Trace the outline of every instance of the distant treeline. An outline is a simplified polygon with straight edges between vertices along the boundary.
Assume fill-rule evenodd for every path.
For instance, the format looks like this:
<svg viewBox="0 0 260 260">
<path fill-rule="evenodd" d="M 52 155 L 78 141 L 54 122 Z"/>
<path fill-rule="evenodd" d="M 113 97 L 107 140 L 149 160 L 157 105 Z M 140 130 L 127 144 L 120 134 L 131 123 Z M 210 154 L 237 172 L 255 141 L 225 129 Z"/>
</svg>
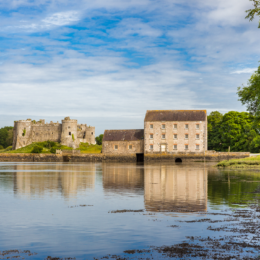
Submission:
<svg viewBox="0 0 260 260">
<path fill-rule="evenodd" d="M 4 128 L 0 128 L 0 150 L 12 145 L 13 137 L 13 127 L 2 127 Z"/>
<path fill-rule="evenodd" d="M 247 112 L 241 112 L 231 111 L 225 114 L 221 114 L 218 110 L 210 113 L 208 117 L 208 150 L 223 151 L 228 151 L 228 147 L 230 146 L 230 151 L 249 151 L 253 153 L 260 153 L 260 124 L 254 116 Z M 0 129 L 0 149 L 2 149 L 12 145 L 13 135 L 13 127 L 4 127 Z M 100 145 L 102 144 L 103 135 L 99 135 L 96 139 L 97 144 Z"/>
<path fill-rule="evenodd" d="M 259 132 L 260 126 L 259 121 L 254 116 L 247 112 L 241 112 L 231 111 L 225 114 L 224 115 L 217 111 L 215 111 L 210 113 L 208 117 L 208 150 L 223 151 L 228 151 L 229 145 L 231 151 L 249 151 L 253 153 L 260 153 L 260 137 Z"/>
</svg>

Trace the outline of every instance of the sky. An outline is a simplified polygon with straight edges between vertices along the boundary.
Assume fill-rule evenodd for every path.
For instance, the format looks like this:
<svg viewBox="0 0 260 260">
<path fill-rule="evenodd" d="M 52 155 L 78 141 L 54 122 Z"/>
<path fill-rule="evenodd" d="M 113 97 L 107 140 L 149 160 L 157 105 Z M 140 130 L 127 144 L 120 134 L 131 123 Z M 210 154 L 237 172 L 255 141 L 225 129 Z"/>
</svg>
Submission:
<svg viewBox="0 0 260 260">
<path fill-rule="evenodd" d="M 46 119 L 46 121 L 58 121 L 67 116 L 92 126 L 96 126 L 96 135 L 101 134 L 106 129 L 126 129 L 143 128 L 143 122 L 146 110 L 161 109 L 206 109 L 209 113 L 216 110 L 225 113 L 229 111 L 245 111 L 236 93 L 239 86 L 246 85 L 249 78 L 260 64 L 260 31 L 257 18 L 251 22 L 245 19 L 245 10 L 252 8 L 252 2 L 244 0 L 132 0 L 0 0 L 0 127 L 12 125 L 14 120 L 28 119 Z"/>
</svg>

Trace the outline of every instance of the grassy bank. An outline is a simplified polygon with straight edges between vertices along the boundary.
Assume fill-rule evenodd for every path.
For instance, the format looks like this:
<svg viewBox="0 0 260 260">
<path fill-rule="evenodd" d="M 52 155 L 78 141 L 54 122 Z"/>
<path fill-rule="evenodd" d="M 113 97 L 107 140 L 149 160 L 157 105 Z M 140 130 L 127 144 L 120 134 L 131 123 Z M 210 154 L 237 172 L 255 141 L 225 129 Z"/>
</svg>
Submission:
<svg viewBox="0 0 260 260">
<path fill-rule="evenodd" d="M 218 167 L 239 168 L 260 168 L 260 156 L 255 156 L 257 157 L 251 157 L 240 159 L 234 159 L 222 161 L 217 164 Z"/>
<path fill-rule="evenodd" d="M 13 151 L 11 146 L 4 149 L 0 150 L 0 153 L 44 153 L 46 154 L 55 153 L 57 149 L 62 150 L 72 150 L 72 148 L 67 146 L 62 145 L 57 142 L 53 142 L 48 141 L 44 142 L 36 142 L 22 148 Z M 102 147 L 102 145 L 91 145 L 87 143 L 81 143 L 79 148 L 75 150 L 80 150 L 82 154 L 83 153 L 101 153 Z"/>
</svg>

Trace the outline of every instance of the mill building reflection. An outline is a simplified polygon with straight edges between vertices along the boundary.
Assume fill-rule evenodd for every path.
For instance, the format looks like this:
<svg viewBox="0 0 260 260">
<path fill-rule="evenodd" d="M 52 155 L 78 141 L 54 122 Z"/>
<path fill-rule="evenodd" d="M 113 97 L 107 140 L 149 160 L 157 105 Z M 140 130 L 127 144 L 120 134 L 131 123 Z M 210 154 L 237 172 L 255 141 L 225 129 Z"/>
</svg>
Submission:
<svg viewBox="0 0 260 260">
<path fill-rule="evenodd" d="M 79 192 L 84 191 L 88 189 L 94 189 L 95 183 L 96 164 L 70 164 L 66 165 L 62 164 L 46 164 L 19 164 L 15 165 L 14 170 L 14 190 L 15 194 L 20 195 L 24 195 L 28 196 L 35 195 L 40 196 L 47 193 L 51 194 L 56 193 L 62 194 L 61 195 L 66 198 L 75 197 Z"/>
</svg>

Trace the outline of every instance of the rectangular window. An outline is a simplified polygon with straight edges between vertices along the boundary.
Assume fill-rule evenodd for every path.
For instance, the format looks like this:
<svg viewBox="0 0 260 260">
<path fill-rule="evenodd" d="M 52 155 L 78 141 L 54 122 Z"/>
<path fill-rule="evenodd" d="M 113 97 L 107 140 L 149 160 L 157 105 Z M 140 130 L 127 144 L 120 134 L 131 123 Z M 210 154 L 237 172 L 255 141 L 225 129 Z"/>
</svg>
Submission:
<svg viewBox="0 0 260 260">
<path fill-rule="evenodd" d="M 200 129 L 200 125 L 198 124 L 196 124 L 196 129 Z"/>
<path fill-rule="evenodd" d="M 91 135 L 93 135 L 93 132 L 91 132 Z"/>
<path fill-rule="evenodd" d="M 174 129 L 177 129 L 177 124 L 174 124 Z"/>
<path fill-rule="evenodd" d="M 118 150 L 118 145 L 115 145 L 114 148 L 116 150 Z"/>
<path fill-rule="evenodd" d="M 150 124 L 150 129 L 153 129 L 153 124 Z"/>
<path fill-rule="evenodd" d="M 188 150 L 188 145 L 185 145 L 185 150 Z"/>
<path fill-rule="evenodd" d="M 153 150 L 153 145 L 150 145 L 150 150 Z"/>
<path fill-rule="evenodd" d="M 71 132 L 69 132 L 69 135 L 71 135 Z"/>
<path fill-rule="evenodd" d="M 200 135 L 198 134 L 196 134 L 196 139 L 199 139 L 200 137 Z"/>
<path fill-rule="evenodd" d="M 188 134 L 185 134 L 185 139 L 188 139 Z"/>
<path fill-rule="evenodd" d="M 150 139 L 153 139 L 153 134 L 150 134 Z"/>
<path fill-rule="evenodd" d="M 132 150 L 132 145 L 129 145 L 129 150 Z"/>
<path fill-rule="evenodd" d="M 199 145 L 196 145 L 196 150 L 199 150 Z"/>
<path fill-rule="evenodd" d="M 165 134 L 162 134 L 162 139 L 165 139 Z"/>
<path fill-rule="evenodd" d="M 174 134 L 174 139 L 177 139 L 177 134 Z"/>
<path fill-rule="evenodd" d="M 188 129 L 189 127 L 189 125 L 187 124 L 185 124 L 185 129 Z"/>
<path fill-rule="evenodd" d="M 178 144 L 174 145 L 173 149 L 176 150 L 177 150 L 177 145 Z"/>
<path fill-rule="evenodd" d="M 165 129 L 165 124 L 162 124 L 162 129 Z"/>
</svg>

